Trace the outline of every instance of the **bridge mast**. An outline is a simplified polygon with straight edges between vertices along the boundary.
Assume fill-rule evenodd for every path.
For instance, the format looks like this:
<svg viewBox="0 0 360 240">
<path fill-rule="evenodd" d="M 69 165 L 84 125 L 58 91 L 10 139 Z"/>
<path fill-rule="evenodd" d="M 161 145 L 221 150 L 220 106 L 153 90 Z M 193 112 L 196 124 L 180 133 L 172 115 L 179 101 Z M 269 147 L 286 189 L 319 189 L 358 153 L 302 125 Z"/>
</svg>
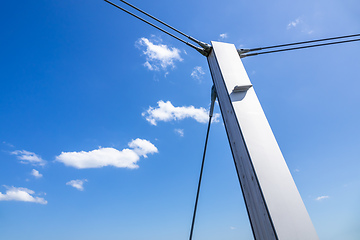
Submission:
<svg viewBox="0 0 360 240">
<path fill-rule="evenodd" d="M 225 126 L 233 157 L 248 213 L 254 236 L 256 240 L 312 240 L 319 239 L 289 170 L 274 136 L 261 106 L 236 49 L 234 45 L 220 42 L 212 42 L 212 50 L 207 58 L 214 84 L 216 88 L 218 100 Z"/>
</svg>

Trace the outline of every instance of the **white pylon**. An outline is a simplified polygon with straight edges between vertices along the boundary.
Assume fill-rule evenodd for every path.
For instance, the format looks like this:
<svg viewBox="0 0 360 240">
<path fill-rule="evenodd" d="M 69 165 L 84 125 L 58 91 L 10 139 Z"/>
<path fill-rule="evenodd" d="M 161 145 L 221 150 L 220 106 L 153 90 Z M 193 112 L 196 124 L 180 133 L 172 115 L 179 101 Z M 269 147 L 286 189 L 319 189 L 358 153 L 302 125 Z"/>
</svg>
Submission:
<svg viewBox="0 0 360 240">
<path fill-rule="evenodd" d="M 220 42 L 212 42 L 212 50 L 207 59 L 209 64 L 227 134 L 246 205 L 255 240 L 314 240 L 319 239 L 289 170 L 264 113 L 234 45 Z"/>
</svg>

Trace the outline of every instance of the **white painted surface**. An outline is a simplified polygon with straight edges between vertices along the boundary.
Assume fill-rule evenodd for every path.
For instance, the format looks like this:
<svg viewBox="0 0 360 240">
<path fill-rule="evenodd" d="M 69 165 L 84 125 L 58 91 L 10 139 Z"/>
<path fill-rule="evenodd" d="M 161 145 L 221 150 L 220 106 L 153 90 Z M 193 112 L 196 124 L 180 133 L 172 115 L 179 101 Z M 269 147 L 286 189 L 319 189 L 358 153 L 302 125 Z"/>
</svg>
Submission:
<svg viewBox="0 0 360 240">
<path fill-rule="evenodd" d="M 249 79 L 234 45 L 220 42 L 212 42 L 213 49 L 208 58 L 209 65 L 218 95 L 218 99 L 228 136 L 240 182 L 247 207 L 255 239 L 307 240 L 318 239 L 316 232 L 298 191 L 284 159 L 253 88 L 243 92 L 232 92 L 235 86 L 248 86 L 252 84 Z"/>
</svg>

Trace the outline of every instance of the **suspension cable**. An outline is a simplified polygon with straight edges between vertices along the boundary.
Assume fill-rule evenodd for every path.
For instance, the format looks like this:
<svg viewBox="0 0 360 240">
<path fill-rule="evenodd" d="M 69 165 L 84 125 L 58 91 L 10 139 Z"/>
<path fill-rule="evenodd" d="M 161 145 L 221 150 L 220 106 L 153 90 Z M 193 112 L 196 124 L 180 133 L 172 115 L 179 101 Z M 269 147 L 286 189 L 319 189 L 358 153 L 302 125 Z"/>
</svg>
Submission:
<svg viewBox="0 0 360 240">
<path fill-rule="evenodd" d="M 243 54 L 240 52 L 242 50 L 238 50 L 239 53 L 241 58 L 247 57 L 249 56 L 253 56 L 265 54 L 272 53 L 288 51 L 302 49 L 316 47 L 331 45 L 336 44 L 346 43 L 351 42 L 360 41 L 360 37 L 359 39 L 354 39 L 341 41 L 326 43 L 321 44 L 317 44 L 305 46 L 290 48 L 283 49 L 270 51 L 261 52 L 257 53 Z"/>
<path fill-rule="evenodd" d="M 164 25 L 169 28 L 185 37 L 198 44 L 202 47 L 206 49 L 210 47 L 210 45 L 202 42 L 184 33 L 168 24 L 157 18 L 148 13 L 133 5 L 124 0 L 118 0 L 138 11 L 149 17 L 158 22 Z"/>
<path fill-rule="evenodd" d="M 193 48 L 205 56 L 208 56 L 209 53 L 205 49 L 197 47 L 190 43 L 185 41 L 178 37 L 161 28 L 150 22 L 123 8 L 119 6 L 108 0 L 103 0 L 106 2 L 121 10 L 130 15 L 157 29 L 172 37 L 181 42 Z"/>
<path fill-rule="evenodd" d="M 211 104 L 209 114 L 209 119 L 206 136 L 205 143 L 202 160 L 201 168 L 200 173 L 197 190 L 196 198 L 194 208 L 190 233 L 189 240 L 192 240 L 194 226 L 197 209 L 197 207 L 199 196 L 202 178 L 203 171 L 205 159 L 206 152 L 208 139 L 213 112 L 215 102 L 216 98 L 216 93 L 215 86 L 213 85 L 211 93 Z"/>
<path fill-rule="evenodd" d="M 354 34 L 352 35 L 348 35 L 335 37 L 320 39 L 307 41 L 291 43 L 287 44 L 276 45 L 264 47 L 250 49 L 246 49 L 247 52 L 256 51 L 258 51 L 272 48 L 276 48 L 290 46 L 294 45 L 305 44 L 317 42 L 326 41 L 334 40 L 338 39 L 347 38 L 357 37 L 360 36 L 360 34 Z"/>
</svg>

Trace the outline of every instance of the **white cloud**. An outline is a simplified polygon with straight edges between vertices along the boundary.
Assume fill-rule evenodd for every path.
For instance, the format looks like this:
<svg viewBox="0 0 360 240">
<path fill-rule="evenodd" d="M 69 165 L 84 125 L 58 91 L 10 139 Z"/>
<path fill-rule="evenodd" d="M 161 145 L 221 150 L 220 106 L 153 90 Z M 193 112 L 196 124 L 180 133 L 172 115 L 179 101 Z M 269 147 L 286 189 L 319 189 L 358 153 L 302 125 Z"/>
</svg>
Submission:
<svg viewBox="0 0 360 240">
<path fill-rule="evenodd" d="M 314 29 L 313 31 L 311 28 L 306 22 L 303 18 L 300 17 L 296 19 L 295 20 L 290 22 L 287 26 L 287 28 L 288 30 L 294 28 L 298 28 L 302 33 L 309 34 L 309 35 L 313 33 L 314 33 Z"/>
<path fill-rule="evenodd" d="M 84 180 L 72 180 L 66 183 L 66 185 L 69 185 L 79 190 L 79 191 L 83 191 L 84 189 L 83 185 L 86 181 L 87 183 L 87 179 L 82 179 Z"/>
<path fill-rule="evenodd" d="M 184 130 L 182 129 L 174 129 L 175 133 L 176 133 L 181 137 L 185 136 L 184 135 Z"/>
<path fill-rule="evenodd" d="M 33 165 L 37 165 L 44 166 L 46 163 L 46 161 L 41 158 L 41 157 L 36 154 L 35 153 L 24 150 L 18 150 L 11 152 L 11 154 L 16 155 L 18 159 L 22 160 L 20 162 L 24 164 L 25 164 L 29 163 Z"/>
<path fill-rule="evenodd" d="M 220 34 L 220 38 L 222 39 L 226 39 L 228 37 L 227 33 L 222 33 L 224 34 Z"/>
<path fill-rule="evenodd" d="M 301 21 L 300 17 L 299 19 L 298 17 L 296 20 L 292 21 L 287 25 L 287 29 L 290 29 L 296 27 Z"/>
<path fill-rule="evenodd" d="M 202 78 L 205 73 L 201 66 L 196 66 L 195 68 L 194 66 L 193 72 L 192 70 L 191 77 L 193 77 L 195 79 L 199 80 L 202 79 Z"/>
<path fill-rule="evenodd" d="M 154 66 L 152 65 L 147 61 L 144 63 L 144 66 L 148 68 L 149 70 L 154 71 L 158 71 L 159 69 L 155 64 Z"/>
<path fill-rule="evenodd" d="M 147 48 L 142 52 L 146 55 L 146 61 L 143 65 L 152 71 L 158 71 L 161 69 L 166 70 L 168 66 L 169 67 L 174 68 L 175 66 L 175 61 L 181 61 L 183 60 L 180 55 L 180 50 L 176 48 L 170 48 L 166 45 L 162 44 L 156 44 L 152 42 L 148 39 L 143 37 L 136 42 L 136 46 L 140 48 L 143 47 Z"/>
<path fill-rule="evenodd" d="M 38 172 L 40 171 L 38 171 L 34 169 L 33 169 L 31 173 L 31 175 L 32 175 L 36 178 L 40 178 L 44 176 Z"/>
<path fill-rule="evenodd" d="M 107 166 L 113 166 L 119 168 L 127 168 L 134 169 L 140 167 L 136 164 L 139 160 L 140 156 L 147 157 L 147 153 L 148 154 L 158 153 L 158 149 L 149 141 L 138 138 L 129 143 L 129 147 L 134 149 L 126 148 L 120 151 L 116 149 L 112 148 L 101 148 L 87 152 L 83 151 L 77 152 L 63 152 L 58 156 L 56 157 L 56 161 L 62 162 L 67 166 L 69 166 L 80 169 L 91 168 L 99 168 Z"/>
<path fill-rule="evenodd" d="M 14 201 L 31 202 L 43 204 L 47 204 L 47 201 L 43 198 L 31 196 L 35 194 L 35 191 L 25 188 L 18 187 L 20 188 L 12 187 L 8 187 L 4 185 L 5 188 L 7 188 L 7 190 L 5 194 L 4 194 L 0 192 L 0 201 Z"/>
<path fill-rule="evenodd" d="M 134 149 L 132 150 L 138 155 L 147 158 L 147 154 L 151 153 L 157 153 L 158 151 L 158 150 L 150 141 L 143 139 L 141 139 L 137 138 L 128 144 L 129 147 Z"/>
<path fill-rule="evenodd" d="M 147 111 L 142 113 L 142 117 L 143 115 L 149 123 L 156 126 L 158 121 L 165 121 L 165 122 L 185 119 L 186 118 L 192 118 L 201 123 L 206 123 L 209 117 L 208 112 L 205 108 L 195 108 L 194 106 L 182 107 L 174 107 L 170 101 L 165 102 L 161 100 L 157 102 L 158 106 L 156 109 L 150 106 Z M 220 115 L 215 113 L 213 116 L 214 122 L 217 122 Z"/>
<path fill-rule="evenodd" d="M 320 196 L 315 199 L 317 201 L 322 201 L 320 200 L 331 198 L 328 196 Z"/>
</svg>

